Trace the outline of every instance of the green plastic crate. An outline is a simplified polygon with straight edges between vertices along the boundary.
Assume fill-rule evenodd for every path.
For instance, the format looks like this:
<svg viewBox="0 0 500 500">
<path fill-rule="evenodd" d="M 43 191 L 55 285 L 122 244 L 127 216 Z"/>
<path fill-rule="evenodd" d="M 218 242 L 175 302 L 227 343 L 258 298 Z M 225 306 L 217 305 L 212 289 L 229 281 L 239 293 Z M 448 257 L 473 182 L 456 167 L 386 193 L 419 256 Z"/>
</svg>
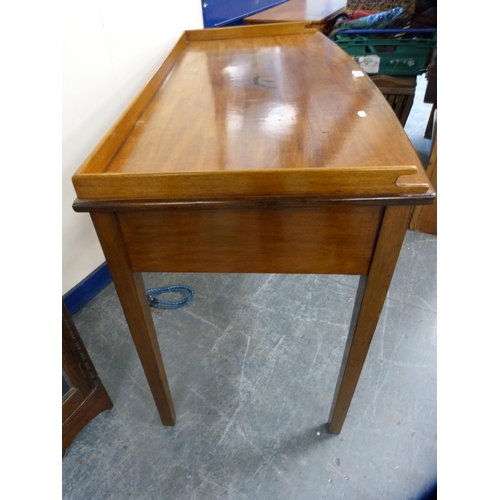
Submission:
<svg viewBox="0 0 500 500">
<path fill-rule="evenodd" d="M 348 30 L 337 33 L 343 39 L 332 39 L 335 43 L 349 54 L 368 75 L 377 74 L 395 76 L 414 76 L 424 73 L 429 63 L 437 43 L 437 32 L 433 30 L 404 30 L 406 34 L 425 35 L 425 38 L 368 38 L 374 35 L 394 32 L 401 33 L 401 30 Z M 348 39 L 347 35 L 357 37 Z"/>
</svg>

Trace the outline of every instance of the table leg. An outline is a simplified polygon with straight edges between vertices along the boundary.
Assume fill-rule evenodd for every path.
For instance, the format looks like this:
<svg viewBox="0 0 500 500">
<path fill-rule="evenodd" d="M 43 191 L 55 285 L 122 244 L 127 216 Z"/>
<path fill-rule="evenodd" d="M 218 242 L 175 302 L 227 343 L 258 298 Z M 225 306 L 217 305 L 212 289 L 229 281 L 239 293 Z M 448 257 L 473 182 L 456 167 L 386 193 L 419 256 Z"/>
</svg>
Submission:
<svg viewBox="0 0 500 500">
<path fill-rule="evenodd" d="M 388 206 L 385 211 L 369 271 L 367 275 L 360 278 L 354 309 L 347 341 L 331 409 L 328 427 L 329 432 L 333 434 L 339 434 L 341 430 L 351 402 L 374 333 L 381 313 L 400 251 L 408 226 L 411 208 L 406 206 Z"/>
<path fill-rule="evenodd" d="M 175 412 L 152 318 L 141 273 L 131 271 L 128 257 L 119 226 L 113 213 L 93 213 L 91 215 L 99 239 L 134 342 L 162 422 L 165 426 L 173 426 L 175 422 Z"/>
</svg>

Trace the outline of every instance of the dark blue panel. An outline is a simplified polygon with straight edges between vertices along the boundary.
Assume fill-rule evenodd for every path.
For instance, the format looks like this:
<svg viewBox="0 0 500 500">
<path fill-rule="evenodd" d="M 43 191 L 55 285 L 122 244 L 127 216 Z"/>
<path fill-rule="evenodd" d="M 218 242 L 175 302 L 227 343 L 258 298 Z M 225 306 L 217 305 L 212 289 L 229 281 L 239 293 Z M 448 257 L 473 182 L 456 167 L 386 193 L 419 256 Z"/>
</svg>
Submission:
<svg viewBox="0 0 500 500">
<path fill-rule="evenodd" d="M 231 25 L 237 25 L 242 24 L 242 20 L 247 17 L 289 0 L 202 0 L 202 8 L 204 24 L 204 28 L 210 28 Z"/>
<path fill-rule="evenodd" d="M 107 264 L 104 263 L 62 297 L 63 300 L 70 314 L 73 315 L 97 295 L 97 294 L 113 281 L 112 280 Z"/>
</svg>

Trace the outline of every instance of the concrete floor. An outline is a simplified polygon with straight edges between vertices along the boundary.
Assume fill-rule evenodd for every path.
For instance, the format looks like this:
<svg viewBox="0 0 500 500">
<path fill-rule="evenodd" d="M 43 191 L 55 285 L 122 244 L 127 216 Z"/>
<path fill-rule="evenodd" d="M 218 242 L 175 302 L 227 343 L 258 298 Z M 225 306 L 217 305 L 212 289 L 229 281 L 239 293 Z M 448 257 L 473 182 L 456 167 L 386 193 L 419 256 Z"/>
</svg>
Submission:
<svg viewBox="0 0 500 500">
<path fill-rule="evenodd" d="M 165 274 L 144 274 L 147 287 L 185 284 L 193 288 L 196 296 L 186 308 L 170 311 L 151 309 L 177 411 L 177 425 L 172 428 L 162 427 L 112 284 L 73 317 L 115 408 L 98 416 L 78 436 L 62 461 L 62 497 L 66 500 L 297 499 L 418 500 L 437 482 L 436 392 L 436 236 L 408 231 L 384 309 L 342 433 L 338 437 L 326 433 L 326 424 L 347 333 L 358 278 L 346 276 Z M 414 107 L 405 129 L 425 164 L 431 143 L 422 137 L 431 106 L 422 102 L 426 79 L 420 77 Z"/>
</svg>

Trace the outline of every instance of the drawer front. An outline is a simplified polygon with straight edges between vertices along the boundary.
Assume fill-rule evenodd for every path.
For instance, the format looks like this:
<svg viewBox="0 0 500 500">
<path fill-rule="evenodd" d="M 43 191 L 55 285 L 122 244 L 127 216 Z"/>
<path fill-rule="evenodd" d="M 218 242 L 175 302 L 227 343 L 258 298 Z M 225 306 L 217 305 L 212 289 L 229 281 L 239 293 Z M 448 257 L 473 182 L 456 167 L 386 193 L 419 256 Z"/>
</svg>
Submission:
<svg viewBox="0 0 500 500">
<path fill-rule="evenodd" d="M 159 211 L 123 212 L 117 215 L 133 270 L 148 272 L 210 272 L 233 273 L 342 274 L 367 274 L 384 208 L 375 206 L 351 206 L 341 207 L 285 207 L 204 209 L 180 208 Z"/>
</svg>

